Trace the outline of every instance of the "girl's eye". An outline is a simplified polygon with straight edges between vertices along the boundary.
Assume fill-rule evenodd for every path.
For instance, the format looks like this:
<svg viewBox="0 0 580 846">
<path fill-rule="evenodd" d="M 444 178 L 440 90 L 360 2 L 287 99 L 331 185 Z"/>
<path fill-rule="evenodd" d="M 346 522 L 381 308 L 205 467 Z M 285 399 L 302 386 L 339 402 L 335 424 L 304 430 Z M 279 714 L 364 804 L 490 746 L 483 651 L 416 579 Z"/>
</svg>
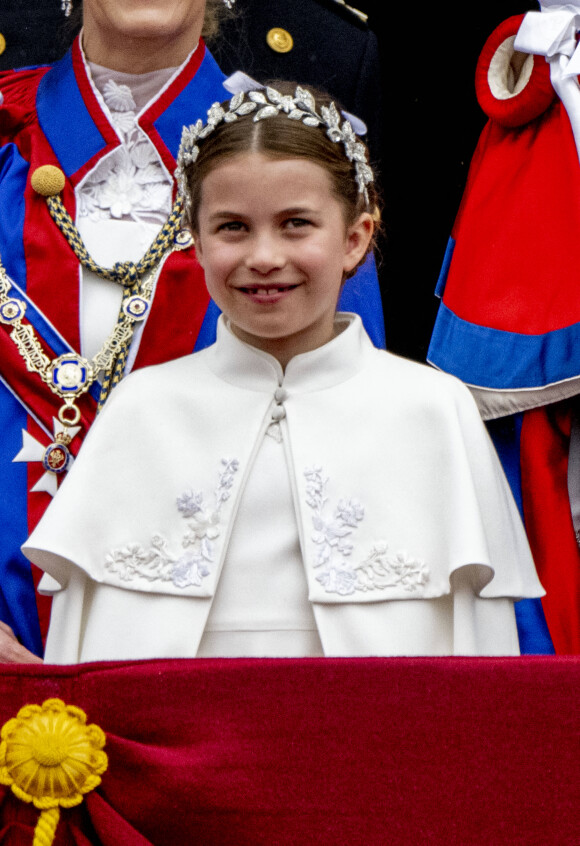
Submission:
<svg viewBox="0 0 580 846">
<path fill-rule="evenodd" d="M 292 229 L 300 228 L 308 226 L 312 223 L 308 220 L 303 218 L 291 218 L 286 221 L 285 224 L 287 228 Z"/>
<path fill-rule="evenodd" d="M 244 228 L 244 224 L 240 221 L 227 221 L 227 222 L 220 224 L 217 231 L 229 231 L 233 232 L 242 231 Z"/>
</svg>

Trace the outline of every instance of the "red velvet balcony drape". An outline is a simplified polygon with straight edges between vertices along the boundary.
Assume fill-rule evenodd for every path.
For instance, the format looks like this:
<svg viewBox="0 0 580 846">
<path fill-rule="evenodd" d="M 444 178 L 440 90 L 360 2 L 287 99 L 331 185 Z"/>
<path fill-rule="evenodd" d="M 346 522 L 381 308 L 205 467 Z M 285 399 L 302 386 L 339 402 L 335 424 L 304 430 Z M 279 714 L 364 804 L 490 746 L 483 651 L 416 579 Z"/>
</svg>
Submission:
<svg viewBox="0 0 580 846">
<path fill-rule="evenodd" d="M 62 811 L 55 844 L 134 846 L 192 844 L 203 846 L 388 846 L 399 844 L 579 846 L 580 842 L 579 716 L 580 660 L 575 658 L 443 659 L 198 660 L 95 664 L 72 667 L 4 667 L 0 677 L 0 723 L 14 716 L 23 705 L 58 697 L 85 710 L 89 720 L 106 731 L 109 766 L 100 787 L 77 808 Z M 0 786 L 0 844 L 30 845 L 38 813 Z"/>
</svg>

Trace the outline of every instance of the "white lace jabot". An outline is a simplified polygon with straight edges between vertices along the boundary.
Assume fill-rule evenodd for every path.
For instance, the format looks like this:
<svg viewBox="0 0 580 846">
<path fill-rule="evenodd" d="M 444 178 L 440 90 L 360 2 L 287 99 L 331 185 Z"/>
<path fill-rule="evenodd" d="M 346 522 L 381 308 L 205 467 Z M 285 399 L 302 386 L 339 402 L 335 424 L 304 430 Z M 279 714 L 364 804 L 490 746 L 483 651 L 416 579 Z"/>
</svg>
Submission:
<svg viewBox="0 0 580 846">
<path fill-rule="evenodd" d="M 170 212 L 172 204 L 173 178 L 163 164 L 154 144 L 138 124 L 138 116 L 159 94 L 179 69 L 168 68 L 143 74 L 126 74 L 87 62 L 96 95 L 102 108 L 121 140 L 120 146 L 104 157 L 79 185 L 76 192 L 77 206 L 77 226 L 91 256 L 101 265 L 111 266 L 118 261 L 138 261 L 154 239 Z M 120 287 L 83 268 L 81 291 L 81 350 L 86 357 L 94 357 L 116 321 L 122 296 Z"/>
<path fill-rule="evenodd" d="M 168 68 L 143 74 L 125 74 L 89 62 L 90 74 L 103 107 L 123 143 L 113 153 L 102 160 L 83 183 L 79 195 L 79 218 L 88 217 L 94 221 L 113 218 L 145 221 L 162 225 L 171 208 L 173 183 L 171 174 L 165 169 L 153 144 L 139 126 L 137 120 L 138 114 L 161 90 L 176 72 L 177 68 Z"/>
</svg>

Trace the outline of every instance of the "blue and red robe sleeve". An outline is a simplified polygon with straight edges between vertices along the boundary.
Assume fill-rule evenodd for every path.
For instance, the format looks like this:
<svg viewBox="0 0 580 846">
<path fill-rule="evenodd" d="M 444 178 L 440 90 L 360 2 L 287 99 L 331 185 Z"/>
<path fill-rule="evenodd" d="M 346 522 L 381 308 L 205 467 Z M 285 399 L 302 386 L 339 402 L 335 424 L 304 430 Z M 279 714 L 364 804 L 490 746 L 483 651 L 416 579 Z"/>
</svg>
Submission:
<svg viewBox="0 0 580 846">
<path fill-rule="evenodd" d="M 577 279 L 580 256 L 580 167 L 568 114 L 551 86 L 549 66 L 542 56 L 528 56 L 516 84 L 511 63 L 514 39 L 524 16 L 514 16 L 497 28 L 484 47 L 476 70 L 476 89 L 479 102 L 489 119 L 478 143 L 437 289 L 441 302 L 428 356 L 430 363 L 455 375 L 471 386 L 484 417 L 494 420 L 491 429 L 515 497 L 521 507 L 539 575 L 548 593 L 544 600 L 520 602 L 516 607 L 522 652 L 580 652 L 580 557 L 574 534 L 566 483 L 571 410 L 569 399 L 580 392 L 580 288 Z"/>
</svg>

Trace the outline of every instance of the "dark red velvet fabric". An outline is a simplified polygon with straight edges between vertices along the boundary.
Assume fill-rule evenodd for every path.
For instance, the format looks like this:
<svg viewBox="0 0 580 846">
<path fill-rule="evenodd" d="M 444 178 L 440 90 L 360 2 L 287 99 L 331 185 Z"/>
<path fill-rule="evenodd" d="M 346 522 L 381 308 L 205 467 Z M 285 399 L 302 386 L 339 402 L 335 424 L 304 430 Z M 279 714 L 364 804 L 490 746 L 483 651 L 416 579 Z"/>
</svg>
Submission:
<svg viewBox="0 0 580 846">
<path fill-rule="evenodd" d="M 576 846 L 580 841 L 578 694 L 580 687 L 580 658 L 535 658 L 509 659 L 362 659 L 157 661 L 58 668 L 7 667 L 0 677 L 0 721 L 14 717 L 21 706 L 55 696 L 84 709 L 106 732 L 109 767 L 98 789 L 78 808 L 63 811 L 55 844 L 146 846 L 197 844 L 204 846 L 323 846 L 415 844 L 475 845 L 526 844 Z M 5 788 L 0 788 L 0 844 L 30 844 L 38 811 L 21 803 Z"/>
</svg>

